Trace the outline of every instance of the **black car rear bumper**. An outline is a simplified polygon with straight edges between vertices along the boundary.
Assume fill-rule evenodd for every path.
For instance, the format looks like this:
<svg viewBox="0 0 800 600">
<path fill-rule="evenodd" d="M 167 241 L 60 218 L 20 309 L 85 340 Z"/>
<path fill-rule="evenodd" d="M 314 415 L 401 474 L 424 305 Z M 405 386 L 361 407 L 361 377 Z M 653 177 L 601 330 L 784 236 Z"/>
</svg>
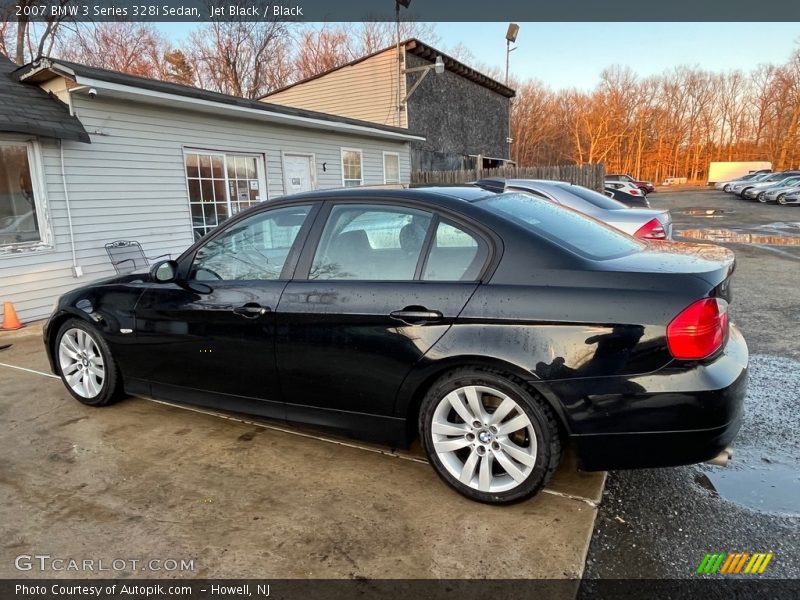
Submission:
<svg viewBox="0 0 800 600">
<path fill-rule="evenodd" d="M 616 413 L 617 421 L 612 427 L 609 419 L 600 418 L 607 426 L 605 431 L 576 433 L 570 436 L 577 450 L 579 465 L 586 470 L 599 470 L 662 467 L 697 463 L 711 459 L 732 443 L 741 426 L 748 373 L 748 352 L 746 344 L 738 329 L 731 326 L 730 338 L 723 353 L 713 362 L 669 374 L 671 390 L 644 389 L 634 394 L 602 394 L 602 404 L 606 406 L 626 406 L 628 410 L 610 411 Z M 648 429 L 637 426 L 650 421 L 652 427 Z M 657 378 L 649 377 L 650 382 L 657 382 Z M 594 408 L 603 410 L 603 405 Z"/>
</svg>

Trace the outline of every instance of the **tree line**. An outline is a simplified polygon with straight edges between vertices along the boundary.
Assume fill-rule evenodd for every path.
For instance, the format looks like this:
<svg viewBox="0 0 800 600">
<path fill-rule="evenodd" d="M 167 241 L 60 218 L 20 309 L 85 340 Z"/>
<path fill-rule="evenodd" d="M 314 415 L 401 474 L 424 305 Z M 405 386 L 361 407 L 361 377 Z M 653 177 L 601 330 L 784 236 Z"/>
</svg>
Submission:
<svg viewBox="0 0 800 600">
<path fill-rule="evenodd" d="M 540 80 L 510 80 L 517 93 L 512 104 L 512 158 L 521 166 L 604 163 L 608 172 L 627 172 L 643 179 L 661 181 L 667 177 L 684 177 L 701 182 L 706 176 L 709 162 L 767 160 L 777 169 L 800 167 L 800 46 L 783 64 L 763 64 L 750 71 L 713 72 L 694 66 L 680 66 L 659 75 L 641 78 L 628 68 L 616 66 L 604 70 L 593 89 L 552 89 Z M 342 23 L 319 26 L 281 21 L 252 22 L 222 21 L 200 24 L 177 46 L 151 24 L 137 22 L 75 23 L 64 20 L 45 23 L 0 23 L 0 51 L 20 64 L 44 55 L 252 99 L 396 43 L 395 23 Z M 499 68 L 480 64 L 462 43 L 445 52 L 502 82 L 506 74 Z M 439 43 L 434 24 L 400 23 L 400 38 L 417 37 L 434 46 Z"/>
<path fill-rule="evenodd" d="M 642 78 L 626 68 L 612 67 L 603 72 L 597 85 L 589 91 L 569 90 L 552 90 L 537 80 L 519 83 L 512 118 L 513 156 L 521 165 L 604 162 L 607 172 L 631 173 L 640 178 L 660 182 L 669 177 L 686 177 L 691 181 L 706 181 L 709 162 L 770 160 L 775 170 L 800 167 L 800 50 L 796 50 L 784 64 L 763 64 L 751 71 L 712 72 L 698 67 L 680 66 L 660 75 Z"/>
</svg>

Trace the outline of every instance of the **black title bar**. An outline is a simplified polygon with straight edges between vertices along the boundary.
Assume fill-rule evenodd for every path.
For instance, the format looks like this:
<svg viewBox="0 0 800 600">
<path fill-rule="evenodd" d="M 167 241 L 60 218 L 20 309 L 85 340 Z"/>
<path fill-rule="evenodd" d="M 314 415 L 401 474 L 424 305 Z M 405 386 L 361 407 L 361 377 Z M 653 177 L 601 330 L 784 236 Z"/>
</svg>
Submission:
<svg viewBox="0 0 800 600">
<path fill-rule="evenodd" d="M 614 21 L 657 22 L 661 21 L 688 22 L 771 22 L 779 15 L 781 22 L 800 21 L 800 3 L 783 0 L 673 0 L 666 2 L 659 0 L 411 0 L 408 8 L 400 6 L 401 19 L 408 21 L 443 22 L 497 22 L 516 21 L 561 22 L 603 22 Z M 142 22 L 204 22 L 218 20 L 252 21 L 279 20 L 306 22 L 330 22 L 395 21 L 396 0 L 49 0 L 0 0 L 0 10 L 7 21 L 27 20 L 34 21 L 65 19 L 82 22 L 133 21 Z M 603 34 L 598 32 L 598 42 Z"/>
<path fill-rule="evenodd" d="M 726 578 L 698 577 L 679 580 L 579 580 L 571 579 L 529 580 L 373 580 L 361 579 L 339 580 L 257 580 L 115 579 L 30 579 L 0 580 L 0 597 L 4 600 L 251 600 L 354 600 L 484 600 L 491 598 L 506 600 L 528 600 L 539 598 L 562 600 L 605 598 L 640 600 L 701 597 L 709 600 L 739 598 L 795 599 L 800 593 L 800 580 L 762 579 L 758 577 Z"/>
</svg>

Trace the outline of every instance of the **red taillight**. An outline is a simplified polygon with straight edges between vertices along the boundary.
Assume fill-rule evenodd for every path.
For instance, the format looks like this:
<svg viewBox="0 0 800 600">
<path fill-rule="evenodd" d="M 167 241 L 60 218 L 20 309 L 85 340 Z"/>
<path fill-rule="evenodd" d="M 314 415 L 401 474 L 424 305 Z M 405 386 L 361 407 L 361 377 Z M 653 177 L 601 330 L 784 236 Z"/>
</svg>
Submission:
<svg viewBox="0 0 800 600">
<path fill-rule="evenodd" d="M 638 189 L 633 189 L 629 190 L 629 192 L 630 194 L 636 196 L 640 194 L 640 190 Z"/>
<path fill-rule="evenodd" d="M 659 219 L 653 218 L 636 231 L 634 235 L 636 237 L 646 239 L 667 239 L 666 233 Z"/>
<path fill-rule="evenodd" d="M 728 305 L 725 300 L 717 298 L 706 298 L 690 305 L 671 321 L 667 327 L 666 335 L 669 351 L 676 359 L 695 360 L 706 358 L 721 348 L 724 343 L 728 333 Z"/>
</svg>

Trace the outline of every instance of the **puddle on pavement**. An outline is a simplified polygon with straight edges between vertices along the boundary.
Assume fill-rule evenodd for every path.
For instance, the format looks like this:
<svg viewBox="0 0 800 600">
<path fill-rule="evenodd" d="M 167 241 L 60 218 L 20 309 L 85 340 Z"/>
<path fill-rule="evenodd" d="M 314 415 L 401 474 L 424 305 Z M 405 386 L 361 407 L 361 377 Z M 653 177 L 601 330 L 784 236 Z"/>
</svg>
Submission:
<svg viewBox="0 0 800 600">
<path fill-rule="evenodd" d="M 729 229 L 720 228 L 718 229 L 696 229 L 678 230 L 675 235 L 684 238 L 707 241 L 718 242 L 740 243 L 760 245 L 791 246 L 800 246 L 800 235 L 787 235 L 763 233 L 753 233 Z"/>
<path fill-rule="evenodd" d="M 715 492 L 721 497 L 736 504 L 761 512 L 795 516 L 800 516 L 800 471 L 789 457 L 779 459 L 746 454 L 742 456 L 735 452 L 732 462 L 726 467 L 702 465 L 694 480 L 702 487 Z"/>
<path fill-rule="evenodd" d="M 796 234 L 800 234 L 800 222 L 774 222 L 772 223 L 766 224 L 755 227 L 755 229 L 762 230 L 781 230 L 779 231 L 787 230 Z"/>
<path fill-rule="evenodd" d="M 735 211 L 725 209 L 705 208 L 697 207 L 699 208 L 692 208 L 681 210 L 676 212 L 681 215 L 706 217 L 710 218 L 721 217 L 729 214 L 733 214 Z"/>
</svg>

